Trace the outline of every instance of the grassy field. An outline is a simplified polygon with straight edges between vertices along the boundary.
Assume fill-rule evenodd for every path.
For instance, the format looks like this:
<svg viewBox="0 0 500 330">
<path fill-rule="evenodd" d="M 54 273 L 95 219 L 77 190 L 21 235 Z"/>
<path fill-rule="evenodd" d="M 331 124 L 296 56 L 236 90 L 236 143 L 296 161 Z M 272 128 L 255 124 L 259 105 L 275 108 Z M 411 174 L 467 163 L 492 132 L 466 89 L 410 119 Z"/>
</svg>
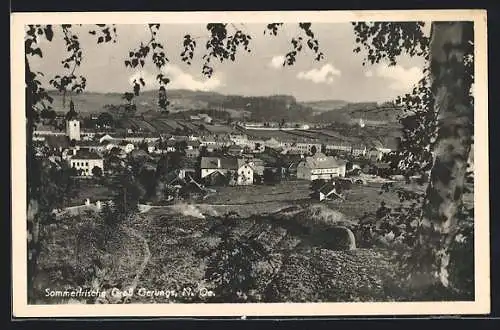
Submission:
<svg viewBox="0 0 500 330">
<path fill-rule="evenodd" d="M 314 227 L 328 222 L 331 226 L 337 223 L 354 223 L 366 212 L 374 212 L 383 200 L 389 206 L 397 204 L 398 200 L 394 192 L 380 193 L 380 184 L 356 185 L 345 193 L 346 200 L 321 203 L 309 200 L 309 181 L 287 181 L 274 186 L 260 185 L 241 187 L 223 187 L 203 202 L 194 204 L 183 203 L 164 207 L 155 207 L 123 222 L 106 241 L 106 247 L 101 251 L 94 246 L 90 238 L 95 238 L 101 231 L 97 215 L 65 216 L 50 227 L 40 259 L 40 265 L 44 279 L 43 286 L 59 289 L 81 286 L 85 287 L 98 285 L 102 288 L 134 286 L 137 290 L 142 288 L 180 291 L 187 287 L 195 290 L 202 287 L 209 289 L 214 285 L 205 281 L 206 253 L 217 248 L 221 238 L 217 232 L 212 230 L 224 214 L 234 210 L 239 215 L 231 224 L 230 231 L 239 234 L 258 232 L 256 240 L 265 246 L 273 262 L 281 266 L 276 277 L 269 273 L 269 259 L 258 261 L 263 270 L 259 275 L 259 283 L 272 283 L 272 298 L 278 301 L 385 301 L 410 299 L 408 293 L 391 291 L 394 286 L 393 265 L 391 260 L 394 251 L 379 247 L 361 248 L 351 251 L 335 251 L 328 248 L 312 234 L 299 228 L 305 224 Z M 131 303 L 158 303 L 200 301 L 195 298 L 179 298 L 133 295 Z M 101 188 L 88 183 L 80 197 L 104 194 Z M 100 259 L 102 275 L 92 274 L 92 263 Z M 81 235 L 90 229 L 94 228 L 94 234 Z M 54 303 L 55 300 L 45 299 L 44 303 Z M 413 185 L 412 190 L 424 189 Z M 466 199 L 470 202 L 472 197 L 467 194 Z"/>
<path fill-rule="evenodd" d="M 223 205 L 227 205 L 228 210 L 234 210 L 250 208 L 255 211 L 251 213 L 271 213 L 288 206 L 299 205 L 305 206 L 320 203 L 309 198 L 310 190 L 310 181 L 298 180 L 296 181 L 285 181 L 275 185 L 232 186 L 216 188 L 217 192 L 207 198 L 204 202 L 214 206 L 218 204 Z M 381 184 L 372 183 L 365 185 L 353 185 L 351 189 L 345 192 L 345 200 L 338 200 L 323 202 L 333 209 L 341 212 L 351 219 L 355 221 L 364 215 L 365 212 L 375 212 L 383 201 L 389 206 L 395 206 L 399 201 L 395 192 L 386 192 L 380 194 Z"/>
<path fill-rule="evenodd" d="M 114 196 L 114 192 L 108 187 L 92 180 L 87 180 L 83 179 L 78 181 L 77 185 L 74 188 L 72 192 L 72 198 L 67 201 L 67 206 L 76 206 L 84 204 L 86 199 L 90 199 L 91 202 L 95 202 L 97 200 L 108 200 Z"/>
</svg>

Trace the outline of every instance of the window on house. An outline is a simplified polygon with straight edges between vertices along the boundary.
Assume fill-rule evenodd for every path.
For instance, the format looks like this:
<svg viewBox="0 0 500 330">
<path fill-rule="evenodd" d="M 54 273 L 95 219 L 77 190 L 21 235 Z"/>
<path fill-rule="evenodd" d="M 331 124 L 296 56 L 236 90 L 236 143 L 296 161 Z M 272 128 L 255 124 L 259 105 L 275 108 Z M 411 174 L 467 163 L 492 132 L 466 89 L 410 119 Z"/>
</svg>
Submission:
<svg viewBox="0 0 500 330">
<path fill-rule="evenodd" d="M 88 166 L 88 162 L 86 162 L 85 165 Z"/>
</svg>

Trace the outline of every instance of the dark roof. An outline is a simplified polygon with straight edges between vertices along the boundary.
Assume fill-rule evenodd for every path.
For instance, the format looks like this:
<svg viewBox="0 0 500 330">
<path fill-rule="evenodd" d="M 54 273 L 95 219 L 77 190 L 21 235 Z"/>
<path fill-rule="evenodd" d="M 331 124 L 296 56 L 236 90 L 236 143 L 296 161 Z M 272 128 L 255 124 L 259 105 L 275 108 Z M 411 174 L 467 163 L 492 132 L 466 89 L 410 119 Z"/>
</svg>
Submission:
<svg viewBox="0 0 500 330">
<path fill-rule="evenodd" d="M 332 191 L 333 190 L 335 190 L 335 184 L 332 182 L 328 182 L 326 183 L 320 187 L 319 192 L 320 192 L 326 195 Z"/>
<path fill-rule="evenodd" d="M 238 160 L 237 158 L 229 157 L 202 157 L 201 162 L 201 168 L 208 169 L 238 169 Z M 220 159 L 220 168 L 218 165 Z"/>
<path fill-rule="evenodd" d="M 70 146 L 68 137 L 59 135 L 59 136 L 50 135 L 45 137 L 45 144 L 50 147 L 56 148 L 60 147 L 64 148 L 68 148 Z"/>
<path fill-rule="evenodd" d="M 78 146 L 91 146 L 96 147 L 100 146 L 100 143 L 97 141 L 88 141 L 80 140 L 82 141 L 77 141 L 76 144 Z"/>
<path fill-rule="evenodd" d="M 65 119 L 67 120 L 78 119 L 78 117 L 79 117 L 77 112 L 73 111 L 68 111 L 65 115 Z"/>
<path fill-rule="evenodd" d="M 139 149 L 134 149 L 130 154 L 131 157 L 136 158 L 138 157 L 151 159 L 151 157 L 145 150 Z"/>
<path fill-rule="evenodd" d="M 228 150 L 231 151 L 242 151 L 243 149 L 244 148 L 238 145 L 232 145 L 230 146 L 229 146 Z"/>
<path fill-rule="evenodd" d="M 76 155 L 71 158 L 74 159 L 102 159 L 102 157 L 96 153 L 94 152 L 90 152 L 82 150 L 79 150 L 76 154 Z"/>
</svg>

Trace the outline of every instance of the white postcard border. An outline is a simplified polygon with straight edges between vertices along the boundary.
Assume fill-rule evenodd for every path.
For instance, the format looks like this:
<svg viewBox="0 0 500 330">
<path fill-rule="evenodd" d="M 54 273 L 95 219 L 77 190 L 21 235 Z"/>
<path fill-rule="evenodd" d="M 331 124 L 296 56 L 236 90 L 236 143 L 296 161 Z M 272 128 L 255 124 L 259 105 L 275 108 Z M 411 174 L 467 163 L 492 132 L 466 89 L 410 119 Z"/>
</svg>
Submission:
<svg viewBox="0 0 500 330">
<path fill-rule="evenodd" d="M 488 111 L 486 10 L 460 10 L 328 11 L 238 12 L 116 12 L 60 13 L 11 13 L 11 116 L 12 146 L 12 277 L 13 317 L 48 317 L 173 316 L 177 317 L 208 316 L 304 316 L 391 315 L 429 315 L 486 314 L 490 312 L 489 188 L 488 137 Z M 172 24 L 235 21 L 249 23 L 298 22 L 298 20 L 310 22 L 388 21 L 456 21 L 461 20 L 474 21 L 475 31 L 475 131 L 474 141 L 475 185 L 474 189 L 475 209 L 475 302 L 421 302 L 341 303 L 279 303 L 235 304 L 143 304 L 107 305 L 27 305 L 27 298 L 26 163 L 26 152 L 24 80 L 24 25 L 29 24 L 89 24 L 104 23 L 127 24 L 164 23 Z"/>
</svg>

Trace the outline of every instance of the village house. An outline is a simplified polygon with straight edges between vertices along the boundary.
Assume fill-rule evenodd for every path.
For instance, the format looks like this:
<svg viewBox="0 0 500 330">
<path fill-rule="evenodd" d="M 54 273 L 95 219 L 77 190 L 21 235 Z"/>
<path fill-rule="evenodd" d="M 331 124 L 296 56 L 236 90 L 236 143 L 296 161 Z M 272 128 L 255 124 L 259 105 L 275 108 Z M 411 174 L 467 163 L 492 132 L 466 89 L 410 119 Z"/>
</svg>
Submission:
<svg viewBox="0 0 500 330">
<path fill-rule="evenodd" d="M 97 141 L 93 141 L 81 140 L 75 143 L 75 145 L 74 149 L 79 150 L 85 150 L 91 152 L 102 152 L 107 149 L 105 144 L 98 143 Z"/>
<path fill-rule="evenodd" d="M 242 146 L 247 146 L 249 142 L 248 138 L 246 134 L 230 134 L 230 137 L 229 137 L 231 141 L 232 142 L 237 145 Z"/>
<path fill-rule="evenodd" d="M 195 158 L 199 157 L 200 153 L 200 150 L 198 148 L 194 149 L 189 149 L 189 148 L 185 150 L 185 154 L 187 158 L 191 159 L 195 159 Z"/>
<path fill-rule="evenodd" d="M 36 138 L 38 138 L 46 136 L 65 136 L 66 134 L 65 132 L 56 130 L 53 126 L 44 125 L 40 124 L 37 124 L 37 126 L 33 133 L 34 141 L 36 136 Z"/>
<path fill-rule="evenodd" d="M 213 175 L 214 174 L 221 175 L 227 178 L 228 184 L 245 185 L 249 185 L 253 184 L 253 180 L 254 170 L 247 160 L 234 157 L 202 157 L 201 162 L 201 178 L 203 179 Z"/>
<path fill-rule="evenodd" d="M 93 138 L 98 134 L 95 131 L 87 130 L 82 130 L 81 133 L 81 139 L 87 141 L 95 139 Z"/>
<path fill-rule="evenodd" d="M 39 142 L 44 146 L 45 150 L 49 151 L 50 152 L 59 156 L 63 155 L 64 151 L 70 148 L 70 142 L 67 136 L 63 136 L 57 135 L 58 136 L 51 135 L 53 136 L 46 136 L 44 140 Z"/>
<path fill-rule="evenodd" d="M 205 122 L 205 123 L 210 124 L 211 124 L 213 120 L 208 114 L 201 113 L 197 116 L 201 117 L 199 118 Z"/>
<path fill-rule="evenodd" d="M 260 153 L 264 151 L 265 149 L 265 141 L 260 139 L 249 139 L 245 145 L 244 145 L 249 152 L 254 153 Z"/>
<path fill-rule="evenodd" d="M 352 147 L 351 151 L 352 155 L 357 157 L 361 156 L 365 156 L 367 152 L 367 148 L 366 145 L 362 144 L 354 144 Z"/>
<path fill-rule="evenodd" d="M 272 137 L 265 141 L 265 143 L 264 143 L 266 147 L 274 149 L 279 149 L 283 147 L 282 143 L 276 139 Z"/>
<path fill-rule="evenodd" d="M 381 161 L 384 154 L 384 153 L 377 148 L 375 147 L 373 147 L 369 149 L 366 155 L 367 158 L 373 161 Z"/>
<path fill-rule="evenodd" d="M 289 143 L 285 144 L 284 151 L 285 149 L 288 154 L 300 154 L 304 155 L 313 154 L 321 151 L 321 144 L 319 143 L 297 142 L 293 143 Z"/>
<path fill-rule="evenodd" d="M 330 143 L 326 144 L 325 149 L 326 147 L 326 151 L 333 151 L 350 152 L 352 151 L 352 147 L 351 144 L 342 142 L 338 142 L 334 143 Z"/>
<path fill-rule="evenodd" d="M 318 199 L 320 202 L 326 200 L 339 199 L 343 199 L 343 197 L 338 188 L 338 184 L 337 183 L 332 181 L 328 181 L 320 187 L 317 191 L 313 192 L 312 196 L 314 199 Z"/>
<path fill-rule="evenodd" d="M 174 139 L 168 139 L 168 140 L 164 142 L 164 151 L 165 149 L 167 153 L 170 152 L 174 152 L 176 151 L 176 147 L 177 141 Z"/>
<path fill-rule="evenodd" d="M 188 139 L 186 143 L 187 144 L 186 149 L 189 150 L 199 149 L 200 147 L 200 142 L 198 140 L 194 140 Z"/>
<path fill-rule="evenodd" d="M 78 171 L 79 175 L 84 176 L 93 176 L 94 174 L 93 172 L 95 167 L 101 168 L 101 173 L 104 173 L 104 163 L 103 158 L 96 153 L 92 152 L 82 151 L 78 151 L 70 160 L 70 166 Z"/>
<path fill-rule="evenodd" d="M 135 149 L 135 147 L 132 143 L 125 140 L 122 140 L 119 144 L 118 142 L 118 147 L 124 151 L 124 152 L 128 154 L 129 153 L 133 150 Z"/>
<path fill-rule="evenodd" d="M 220 136 L 210 135 L 211 136 L 202 137 L 200 140 L 200 146 L 203 146 L 207 148 L 207 151 L 211 152 L 217 149 L 224 148 L 222 147 L 230 146 L 232 143 L 230 139 L 229 138 L 225 138 Z"/>
<path fill-rule="evenodd" d="M 300 161 L 297 167 L 297 178 L 300 179 L 310 180 L 311 181 L 319 179 L 329 179 L 337 177 L 345 177 L 346 169 L 346 162 L 324 154 L 319 152 L 314 155 L 310 157 L 306 157 L 304 160 Z"/>
<path fill-rule="evenodd" d="M 236 156 L 242 155 L 244 148 L 239 145 L 234 144 L 234 145 L 229 146 L 227 152 L 229 155 Z"/>
</svg>

